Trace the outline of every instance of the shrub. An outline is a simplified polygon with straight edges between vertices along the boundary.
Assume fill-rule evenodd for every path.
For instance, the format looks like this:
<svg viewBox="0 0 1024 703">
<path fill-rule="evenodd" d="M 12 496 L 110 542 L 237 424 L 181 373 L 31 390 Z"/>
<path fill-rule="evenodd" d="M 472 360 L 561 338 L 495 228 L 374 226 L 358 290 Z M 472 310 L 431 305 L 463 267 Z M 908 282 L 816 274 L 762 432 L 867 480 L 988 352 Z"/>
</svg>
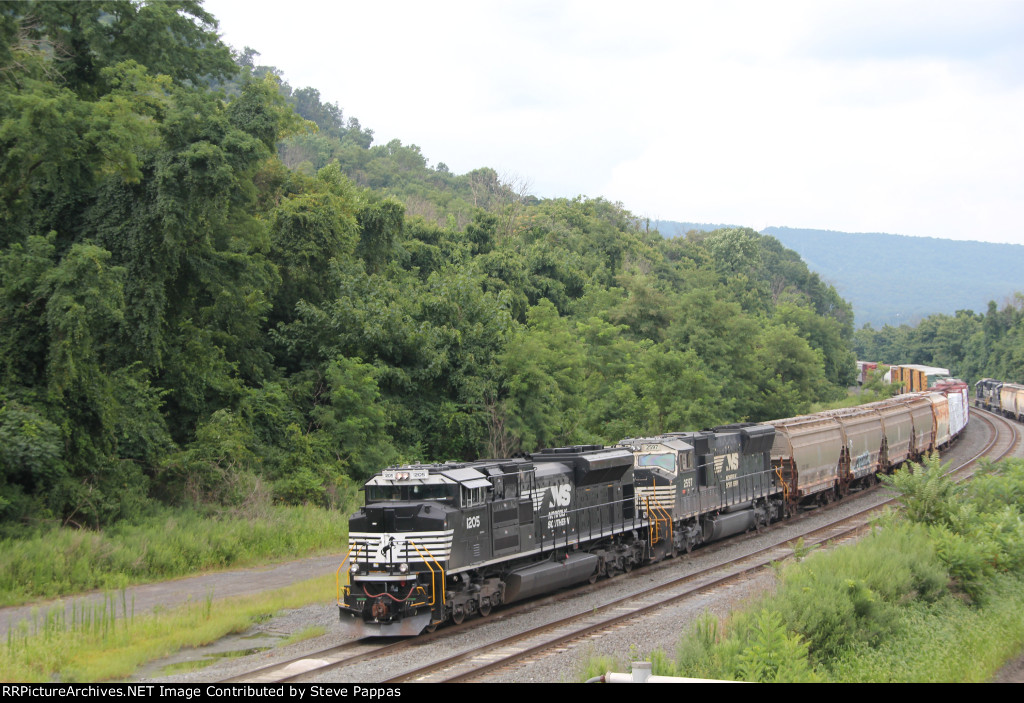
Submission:
<svg viewBox="0 0 1024 703">
<path fill-rule="evenodd" d="M 952 516 L 958 511 L 961 488 L 945 475 L 945 468 L 941 465 L 937 455 L 933 454 L 921 465 L 912 463 L 910 469 L 900 469 L 891 476 L 881 476 L 882 483 L 901 494 L 897 502 L 904 507 L 906 516 L 912 521 L 927 524 L 949 524 Z"/>
</svg>

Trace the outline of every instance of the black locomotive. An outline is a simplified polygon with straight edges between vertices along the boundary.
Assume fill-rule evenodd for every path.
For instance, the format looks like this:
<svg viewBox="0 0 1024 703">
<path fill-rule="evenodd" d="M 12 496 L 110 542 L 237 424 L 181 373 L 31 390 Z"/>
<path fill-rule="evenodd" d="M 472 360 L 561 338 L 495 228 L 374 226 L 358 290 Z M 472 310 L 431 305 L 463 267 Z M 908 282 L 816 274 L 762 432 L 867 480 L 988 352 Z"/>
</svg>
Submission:
<svg viewBox="0 0 1024 703">
<path fill-rule="evenodd" d="M 617 447 L 579 446 L 543 450 L 523 458 L 389 468 L 365 483 L 366 506 L 350 519 L 349 552 L 341 567 L 349 569 L 350 583 L 338 592 L 339 615 L 361 635 L 414 635 L 448 620 L 458 623 L 475 614 L 485 616 L 497 605 L 632 569 L 708 542 L 764 525 L 804 507 L 823 504 L 874 483 L 874 477 L 953 441 L 968 423 L 967 385 L 959 382 L 847 410 L 824 412 L 762 424 L 740 423 L 698 432 L 679 432 L 622 441 Z M 1024 387 L 985 379 L 978 384 L 976 401 L 1018 418 L 1024 417 Z"/>
<path fill-rule="evenodd" d="M 782 517 L 784 507 L 779 474 L 771 468 L 770 456 L 775 434 L 773 426 L 744 423 L 724 426 L 700 432 L 670 433 L 649 438 L 624 440 L 619 444 L 629 448 L 635 455 L 634 485 L 641 516 L 653 523 L 655 533 L 671 539 L 673 551 L 690 551 L 694 546 L 762 526 Z"/>
<path fill-rule="evenodd" d="M 1024 423 L 1024 385 L 985 378 L 975 383 L 976 391 L 975 406 L 984 408 L 990 411 L 999 413 L 1008 418 Z"/>
<path fill-rule="evenodd" d="M 983 378 L 975 383 L 976 394 L 975 403 L 975 407 L 981 407 L 994 412 L 1001 412 L 1000 401 L 1000 392 L 1004 383 L 990 378 Z"/>
<path fill-rule="evenodd" d="M 768 460 L 774 434 L 772 426 L 743 424 L 702 431 L 625 440 L 613 449 L 592 445 L 541 450 L 525 458 L 408 466 L 387 469 L 365 484 L 365 506 L 350 519 L 349 553 L 341 568 L 349 570 L 350 582 L 339 593 L 340 618 L 360 635 L 415 635 L 448 620 L 458 623 L 473 615 L 486 616 L 495 606 L 605 576 L 611 576 L 706 542 L 762 525 L 782 515 L 782 487 Z"/>
</svg>

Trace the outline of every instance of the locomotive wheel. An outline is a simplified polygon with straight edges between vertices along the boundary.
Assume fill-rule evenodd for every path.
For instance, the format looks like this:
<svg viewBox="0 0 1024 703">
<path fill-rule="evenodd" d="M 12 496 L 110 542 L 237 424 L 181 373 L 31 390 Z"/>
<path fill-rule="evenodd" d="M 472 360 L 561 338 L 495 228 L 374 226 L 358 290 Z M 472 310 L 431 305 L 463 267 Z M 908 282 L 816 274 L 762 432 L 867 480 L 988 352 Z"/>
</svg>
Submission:
<svg viewBox="0 0 1024 703">
<path fill-rule="evenodd" d="M 435 632 L 437 628 L 440 623 L 438 622 L 432 622 L 424 628 L 424 632 L 431 633 Z"/>
<path fill-rule="evenodd" d="M 624 559 L 623 568 L 624 573 L 630 573 L 633 568 L 633 562 L 628 557 Z"/>
<path fill-rule="evenodd" d="M 688 554 L 692 552 L 694 546 L 692 537 L 688 535 L 686 539 L 685 546 L 685 552 Z"/>
<path fill-rule="evenodd" d="M 482 598 L 480 602 L 479 607 L 479 613 L 481 617 L 487 617 L 491 613 L 492 607 L 490 599 L 486 598 Z"/>
<path fill-rule="evenodd" d="M 588 583 L 592 585 L 593 584 L 598 580 L 599 575 L 597 570 L 595 570 L 590 576 L 588 579 Z"/>
<path fill-rule="evenodd" d="M 457 625 L 462 623 L 465 619 L 465 610 L 461 607 L 453 609 L 452 618 L 453 622 Z"/>
</svg>

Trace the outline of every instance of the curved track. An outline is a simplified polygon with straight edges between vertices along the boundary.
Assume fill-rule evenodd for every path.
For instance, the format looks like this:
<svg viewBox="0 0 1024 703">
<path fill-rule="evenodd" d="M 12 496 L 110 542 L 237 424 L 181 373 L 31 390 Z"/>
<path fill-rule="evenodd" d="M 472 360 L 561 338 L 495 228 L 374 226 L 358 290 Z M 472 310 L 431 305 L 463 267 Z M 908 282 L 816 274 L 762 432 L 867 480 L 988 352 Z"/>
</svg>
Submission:
<svg viewBox="0 0 1024 703">
<path fill-rule="evenodd" d="M 607 602 L 583 613 L 574 614 L 512 635 L 494 639 L 485 647 L 443 656 L 458 648 L 459 634 L 467 628 L 480 626 L 481 620 L 470 621 L 461 626 L 447 627 L 429 635 L 403 640 L 370 639 L 341 645 L 254 671 L 227 681 L 274 682 L 314 680 L 333 670 L 344 679 L 344 669 L 362 662 L 387 657 L 416 648 L 418 657 L 433 660 L 428 664 L 385 679 L 380 683 L 417 682 L 453 682 L 477 679 L 495 670 L 514 666 L 565 647 L 567 643 L 593 637 L 684 599 L 734 583 L 793 555 L 796 541 L 803 540 L 802 549 L 853 539 L 870 528 L 871 518 L 880 511 L 896 501 L 874 487 L 837 505 L 847 505 L 853 500 L 865 500 L 869 505 L 851 515 L 837 519 L 824 526 L 799 529 L 796 537 L 790 536 L 737 558 L 686 574 Z M 988 441 L 978 454 L 949 470 L 956 480 L 964 480 L 973 475 L 978 460 L 984 457 L 997 461 L 1012 453 L 1021 442 L 1017 424 L 995 414 L 972 408 L 972 416 L 990 428 Z M 562 593 L 504 609 L 487 620 L 512 619 L 517 613 L 567 597 Z M 627 576 L 572 590 L 573 594 L 600 590 L 604 585 L 620 582 Z M 671 569 L 678 560 L 670 560 L 633 573 L 634 577 L 656 570 Z M 426 646 L 430 646 L 431 655 L 422 655 Z M 801 523 L 799 517 L 785 524 Z"/>
</svg>

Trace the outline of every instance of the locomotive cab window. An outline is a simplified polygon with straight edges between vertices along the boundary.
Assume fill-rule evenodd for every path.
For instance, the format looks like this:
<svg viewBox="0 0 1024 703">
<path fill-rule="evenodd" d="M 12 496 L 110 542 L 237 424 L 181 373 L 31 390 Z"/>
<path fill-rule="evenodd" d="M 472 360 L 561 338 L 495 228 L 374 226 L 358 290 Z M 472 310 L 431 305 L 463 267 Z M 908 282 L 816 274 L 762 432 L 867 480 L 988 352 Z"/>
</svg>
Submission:
<svg viewBox="0 0 1024 703">
<path fill-rule="evenodd" d="M 486 497 L 486 489 L 483 487 L 470 488 L 466 486 L 461 486 L 462 498 L 462 507 L 472 507 L 484 504 Z"/>
</svg>

